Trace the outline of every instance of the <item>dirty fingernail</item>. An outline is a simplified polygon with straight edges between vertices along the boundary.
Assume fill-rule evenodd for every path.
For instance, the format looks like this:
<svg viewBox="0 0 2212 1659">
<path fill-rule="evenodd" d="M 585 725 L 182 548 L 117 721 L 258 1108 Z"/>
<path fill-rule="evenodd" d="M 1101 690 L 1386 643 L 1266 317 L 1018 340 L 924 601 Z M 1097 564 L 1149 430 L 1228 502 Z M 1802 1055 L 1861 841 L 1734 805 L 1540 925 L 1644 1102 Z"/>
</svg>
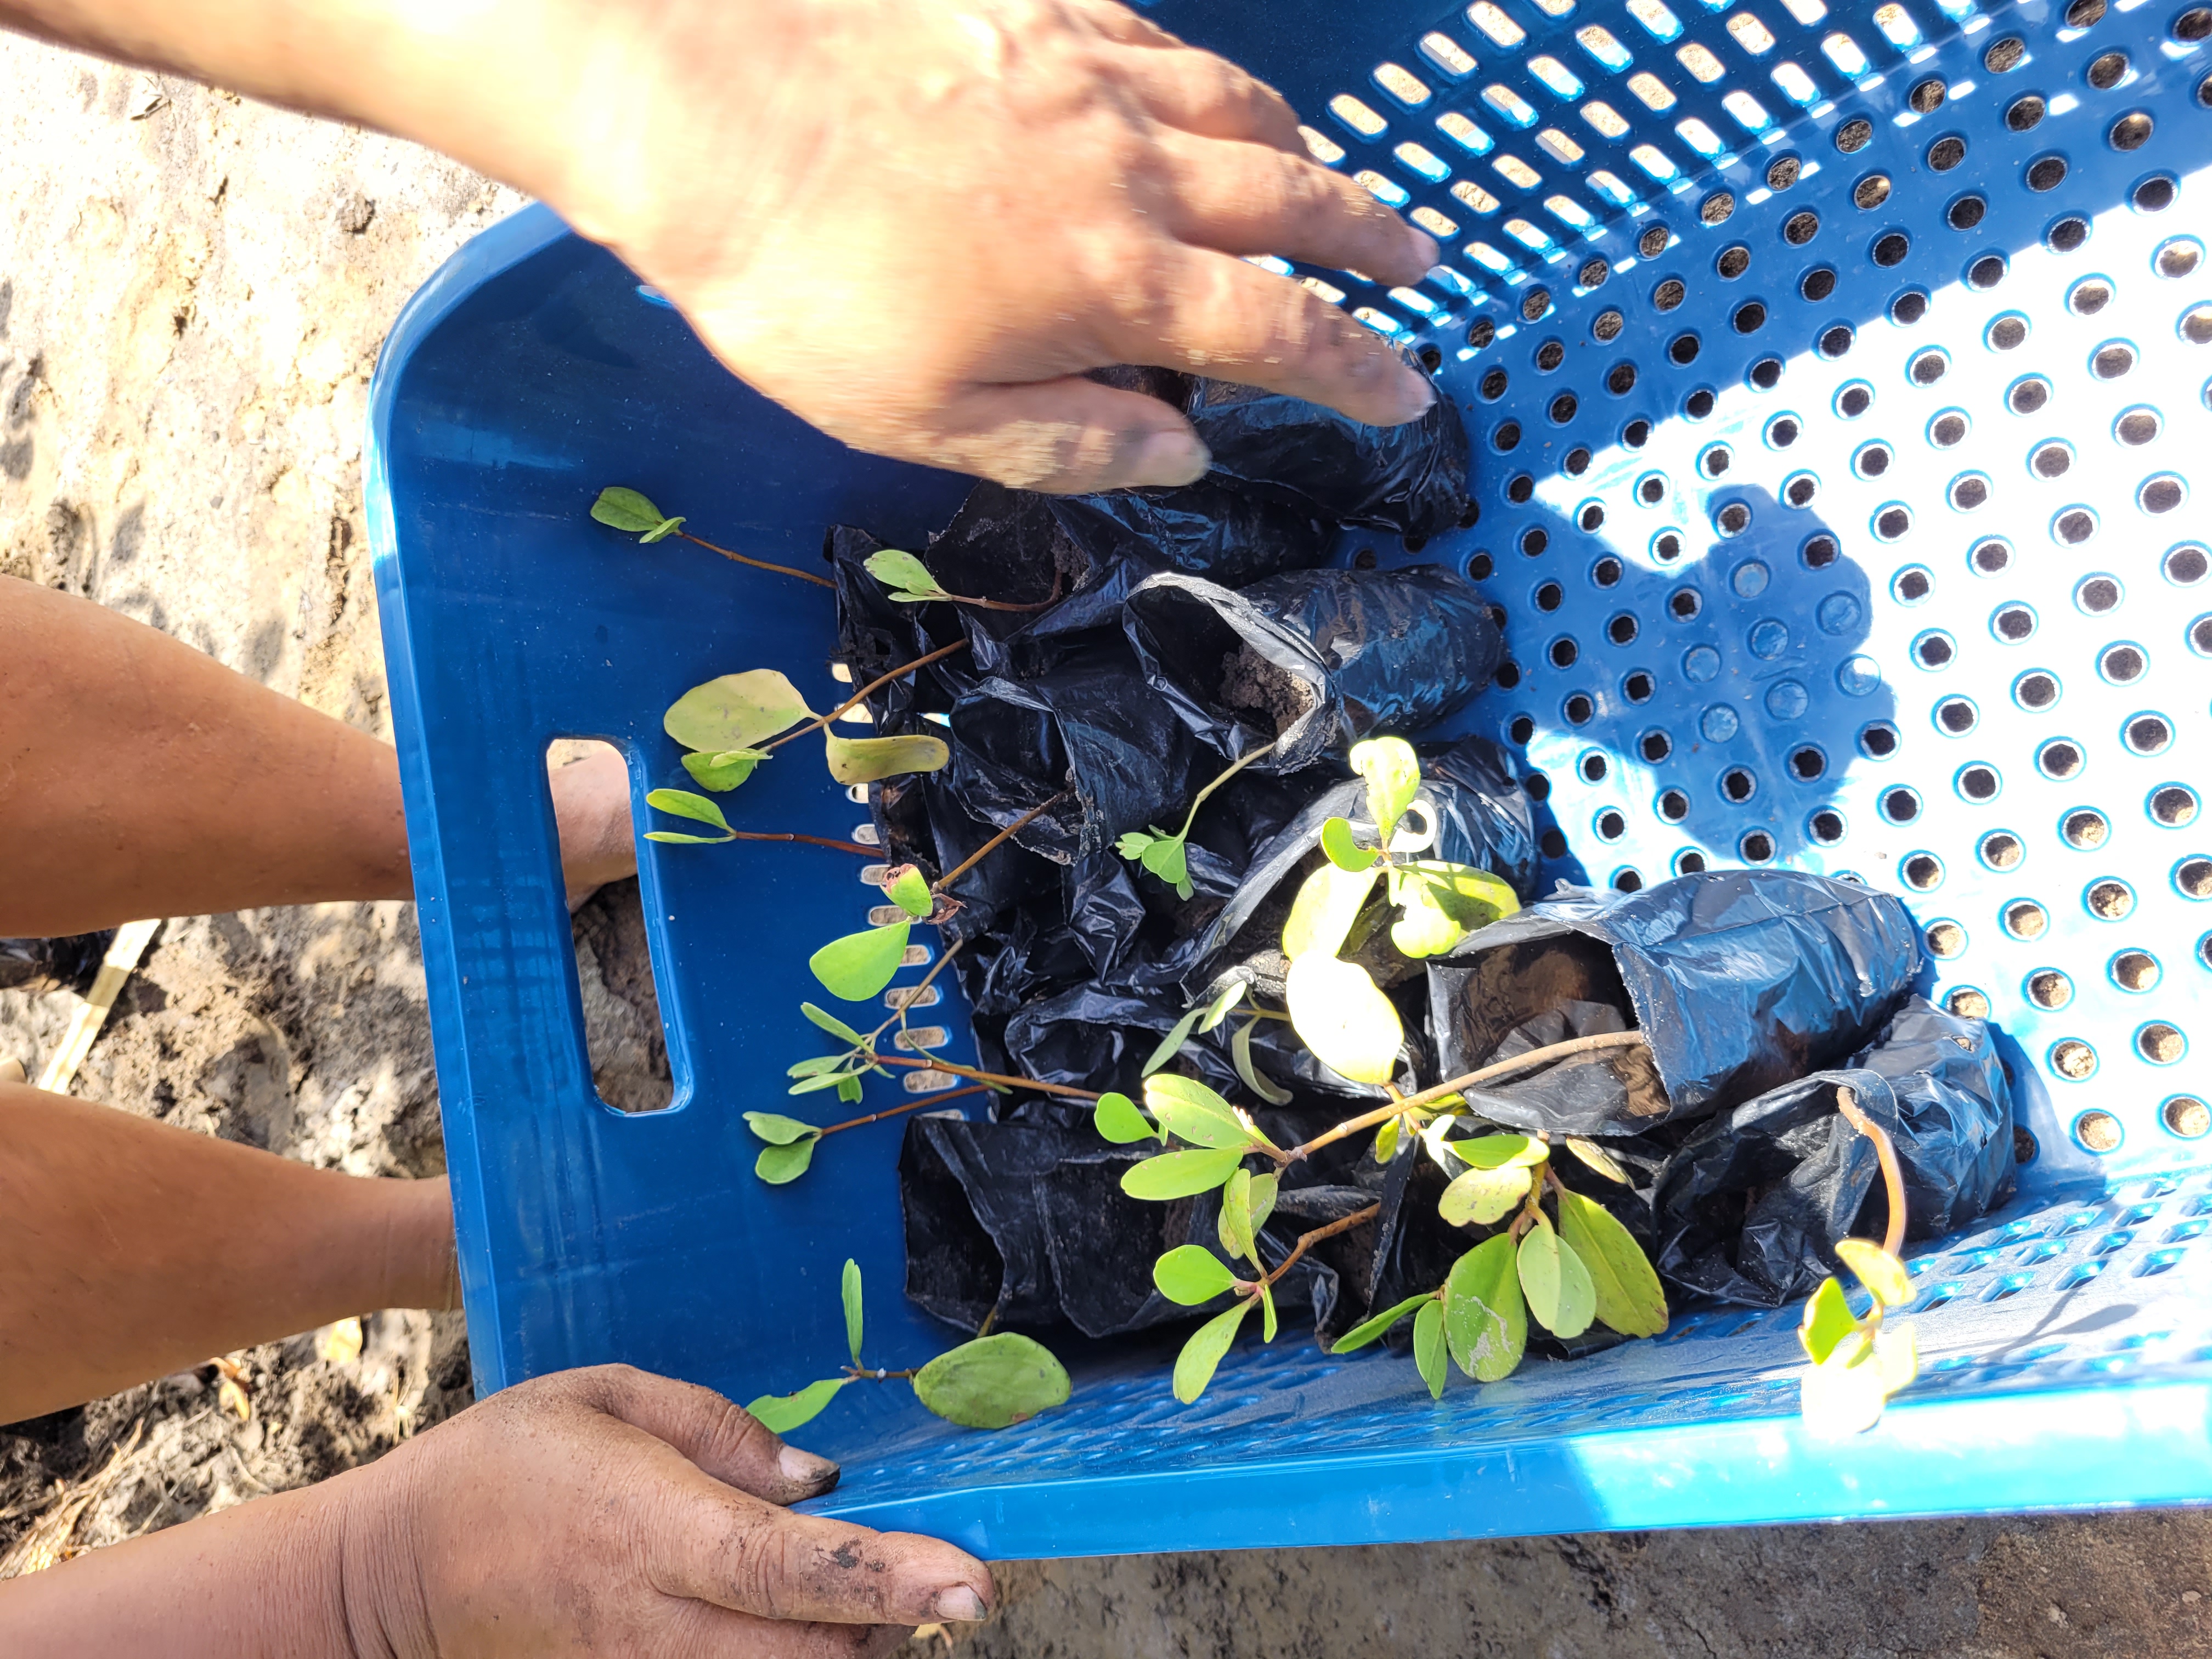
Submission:
<svg viewBox="0 0 2212 1659">
<path fill-rule="evenodd" d="M 1211 464 L 1210 452 L 1194 434 L 1186 429 L 1147 432 L 1127 443 L 1122 458 L 1122 482 L 1127 485 L 1177 486 L 1193 483 L 1205 475 Z"/>
<path fill-rule="evenodd" d="M 933 1603 L 932 1611 L 941 1620 L 970 1622 L 982 1620 L 987 1615 L 988 1608 L 975 1590 L 965 1585 L 957 1585 L 939 1593 Z"/>
<path fill-rule="evenodd" d="M 832 1462 L 787 1444 L 780 1452 L 778 1461 L 780 1469 L 786 1478 L 813 1492 L 826 1491 L 836 1484 L 841 1474 L 839 1466 Z"/>
</svg>

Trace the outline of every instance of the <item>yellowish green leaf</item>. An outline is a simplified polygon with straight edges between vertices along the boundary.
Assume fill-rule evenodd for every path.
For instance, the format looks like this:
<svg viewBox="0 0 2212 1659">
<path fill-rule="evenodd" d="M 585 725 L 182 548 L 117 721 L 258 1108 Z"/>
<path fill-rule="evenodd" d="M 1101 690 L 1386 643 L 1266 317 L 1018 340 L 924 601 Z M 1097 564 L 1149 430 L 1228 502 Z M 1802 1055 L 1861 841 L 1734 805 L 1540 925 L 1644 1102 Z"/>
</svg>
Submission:
<svg viewBox="0 0 2212 1659">
<path fill-rule="evenodd" d="M 821 1379 L 793 1394 L 781 1396 L 769 1395 L 757 1398 L 745 1407 L 747 1413 L 772 1432 L 782 1436 L 813 1419 L 852 1378 Z"/>
<path fill-rule="evenodd" d="M 1326 862 L 1307 877 L 1297 895 L 1282 933 L 1281 945 L 1285 956 L 1293 963 L 1308 955 L 1334 956 L 1343 943 L 1376 881 L 1379 868 L 1351 873 Z"/>
<path fill-rule="evenodd" d="M 1340 817 L 1331 817 L 1324 821 L 1320 836 L 1320 844 L 1330 864 L 1340 871 L 1355 873 L 1369 870 L 1377 863 L 1380 854 L 1376 849 L 1358 847 L 1349 823 Z"/>
<path fill-rule="evenodd" d="M 1152 1276 L 1157 1288 L 1169 1300 L 1184 1306 L 1200 1306 L 1228 1291 L 1237 1281 L 1233 1272 L 1216 1256 L 1199 1245 L 1187 1244 L 1167 1252 L 1155 1261 Z"/>
<path fill-rule="evenodd" d="M 1913 1287 L 1911 1275 L 1903 1261 L 1878 1245 L 1865 1240 L 1847 1237 L 1837 1243 L 1836 1254 L 1874 1296 L 1887 1308 L 1903 1307 L 1912 1299 Z"/>
<path fill-rule="evenodd" d="M 1178 1401 L 1192 1404 L 1204 1393 L 1223 1357 L 1226 1354 L 1251 1304 L 1248 1299 L 1240 1298 L 1237 1305 L 1213 1317 L 1193 1334 L 1179 1353 L 1173 1371 L 1173 1391 Z"/>
<path fill-rule="evenodd" d="M 1397 1011 L 1363 968 L 1328 955 L 1312 953 L 1292 959 L 1286 981 L 1286 1001 L 1297 1034 L 1321 1062 L 1350 1080 L 1375 1085 L 1387 1083 L 1394 1077 L 1404 1034 Z"/>
<path fill-rule="evenodd" d="M 1664 1293 L 1656 1272 L 1632 1233 L 1602 1206 L 1578 1194 L 1561 1188 L 1558 1199 L 1561 1237 L 1586 1267 L 1594 1289 L 1595 1318 L 1609 1328 L 1627 1336 L 1656 1336 L 1667 1329 L 1668 1318 Z"/>
<path fill-rule="evenodd" d="M 1440 1400 L 1448 1376 L 1448 1349 L 1443 1307 L 1435 1301 L 1429 1301 L 1417 1310 L 1413 1336 L 1413 1350 L 1418 1370 L 1434 1400 Z"/>
<path fill-rule="evenodd" d="M 1153 1126 L 1139 1113 L 1132 1099 L 1116 1091 L 1103 1094 L 1094 1111 L 1094 1123 L 1104 1139 L 1116 1144 L 1132 1144 L 1152 1137 L 1157 1133 Z"/>
<path fill-rule="evenodd" d="M 1385 736 L 1368 739 L 1352 745 L 1347 757 L 1353 770 L 1365 779 L 1369 814 L 1376 825 L 1382 843 L 1388 846 L 1398 821 L 1416 798 L 1421 780 L 1419 759 L 1411 745 L 1400 738 Z"/>
<path fill-rule="evenodd" d="M 1798 1334 L 1802 1347 L 1815 1365 L 1825 1364 L 1844 1341 L 1859 1328 L 1859 1322 L 1851 1311 L 1840 1281 L 1832 1277 L 1824 1279 L 1804 1306 Z"/>
<path fill-rule="evenodd" d="M 857 738 L 843 737 L 824 729 L 825 758 L 829 771 L 836 782 L 850 786 L 869 783 L 895 776 L 940 770 L 949 763 L 950 749 L 941 739 L 924 734 Z"/>
<path fill-rule="evenodd" d="M 1470 1249 L 1454 1264 L 1446 1282 L 1443 1311 L 1452 1356 L 1465 1373 L 1480 1382 L 1499 1382 L 1517 1368 L 1526 1350 L 1527 1319 L 1513 1239 L 1502 1232 Z"/>
<path fill-rule="evenodd" d="M 1517 1255 L 1518 1273 L 1528 1311 L 1542 1325 L 1564 1339 L 1579 1335 L 1588 1329 L 1595 1316 L 1595 1295 L 1591 1275 L 1577 1254 L 1562 1241 L 1547 1219 L 1540 1217 L 1523 1237 Z"/>
<path fill-rule="evenodd" d="M 1173 1152 L 1147 1158 L 1124 1171 L 1120 1182 L 1122 1191 L 1134 1199 L 1159 1201 L 1185 1197 L 1220 1187 L 1239 1166 L 1244 1152 L 1240 1147 Z"/>
<path fill-rule="evenodd" d="M 981 1429 L 1000 1429 L 1014 1425 L 1066 1401 L 1072 1390 L 1068 1375 L 1054 1354 L 1031 1339 L 1014 1333 L 1000 1333 L 960 1345 L 930 1361 L 912 1378 L 915 1393 L 927 1409 L 959 1425 Z"/>
<path fill-rule="evenodd" d="M 1524 1200 L 1531 1185 L 1530 1170 L 1525 1166 L 1515 1165 L 1495 1169 L 1475 1168 L 1466 1170 L 1450 1181 L 1438 1201 L 1438 1214 L 1449 1225 L 1494 1224 Z"/>
<path fill-rule="evenodd" d="M 817 979 L 834 995 L 849 1001 L 869 1001 L 884 991 L 902 965 L 911 924 L 904 921 L 848 935 L 826 944 L 810 958 L 809 966 Z"/>
<path fill-rule="evenodd" d="M 716 754 L 759 748 L 766 740 L 815 715 L 796 688 L 781 672 L 763 669 L 720 677 L 691 689 L 668 708 L 662 721 L 667 734 L 687 749 Z"/>
</svg>

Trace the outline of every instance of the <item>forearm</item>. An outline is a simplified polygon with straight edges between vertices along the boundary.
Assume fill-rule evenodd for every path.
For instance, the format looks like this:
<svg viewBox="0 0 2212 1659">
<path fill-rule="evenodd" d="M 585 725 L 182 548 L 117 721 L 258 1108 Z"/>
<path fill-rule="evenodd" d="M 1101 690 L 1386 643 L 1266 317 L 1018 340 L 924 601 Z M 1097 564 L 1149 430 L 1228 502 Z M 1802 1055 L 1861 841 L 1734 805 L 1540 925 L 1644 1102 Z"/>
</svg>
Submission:
<svg viewBox="0 0 2212 1659">
<path fill-rule="evenodd" d="M 79 599 L 0 577 L 0 853 L 9 878 L 0 892 L 0 935 L 33 936 L 76 933 L 137 918 L 216 913 L 260 905 L 412 896 L 396 755 L 379 740 L 257 684 L 160 632 Z"/>
<path fill-rule="evenodd" d="M 388 1307 L 445 1307 L 452 1300 L 453 1243 L 446 1182 L 354 1177 L 22 1085 L 0 1085 L 0 1422 L 15 1421 L 98 1396 L 241 1347 L 287 1336 L 348 1316 Z"/>
<path fill-rule="evenodd" d="M 357 1659 L 349 1632 L 338 1565 L 355 1472 L 311 1490 L 279 1494 L 85 1555 L 44 1571 L 0 1583 L 0 1652 L 35 1659 Z"/>
</svg>

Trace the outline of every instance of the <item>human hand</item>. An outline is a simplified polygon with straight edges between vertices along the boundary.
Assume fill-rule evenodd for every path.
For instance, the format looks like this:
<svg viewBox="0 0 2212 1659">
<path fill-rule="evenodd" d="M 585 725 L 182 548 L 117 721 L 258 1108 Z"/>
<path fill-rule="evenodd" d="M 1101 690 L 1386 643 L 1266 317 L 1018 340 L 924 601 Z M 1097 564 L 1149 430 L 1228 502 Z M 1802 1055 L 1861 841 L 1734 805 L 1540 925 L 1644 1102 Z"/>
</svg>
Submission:
<svg viewBox="0 0 2212 1659">
<path fill-rule="evenodd" d="M 1061 492 L 1189 482 L 1206 471 L 1206 450 L 1180 414 L 1158 400 L 1079 379 L 1083 370 L 1123 362 L 1191 370 L 1317 400 L 1375 424 L 1415 419 L 1434 401 L 1429 383 L 1370 331 L 1297 283 L 1240 258 L 1266 252 L 1412 283 L 1436 261 L 1437 246 L 1352 183 L 1310 161 L 1285 100 L 1229 63 L 1182 45 L 1111 0 L 776 0 L 774 4 L 642 0 L 580 14 L 574 26 L 587 70 L 574 103 L 522 132 L 526 152 L 558 138 L 560 158 L 519 153 L 507 170 L 662 290 L 735 373 L 818 426 L 860 448 Z"/>
<path fill-rule="evenodd" d="M 711 1391 L 620 1365 L 542 1376 L 500 1393 L 321 1491 L 347 1506 L 339 1570 L 354 1650 L 414 1656 L 674 1655 L 688 1659 L 819 1659 L 886 1654 L 918 1623 L 983 1618 L 993 1583 L 982 1565 L 949 1544 L 791 1513 L 781 1506 L 832 1488 L 836 1466 L 783 1443 L 731 1402 Z"/>
</svg>

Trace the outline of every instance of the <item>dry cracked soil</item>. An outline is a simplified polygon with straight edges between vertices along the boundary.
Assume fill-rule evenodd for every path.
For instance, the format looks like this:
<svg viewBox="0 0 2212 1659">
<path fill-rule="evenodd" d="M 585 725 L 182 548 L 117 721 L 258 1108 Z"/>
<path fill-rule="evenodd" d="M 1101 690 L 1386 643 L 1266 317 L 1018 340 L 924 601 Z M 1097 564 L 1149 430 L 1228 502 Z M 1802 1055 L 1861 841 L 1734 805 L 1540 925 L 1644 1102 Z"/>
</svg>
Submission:
<svg viewBox="0 0 2212 1659">
<path fill-rule="evenodd" d="M 0 45 L 0 570 L 97 599 L 345 720 L 390 736 L 362 517 L 360 454 L 366 390 L 381 338 L 404 300 L 453 249 L 520 203 L 511 192 L 410 146 L 4 37 Z M 919 1637 L 908 1651 L 1038 1659 L 1417 1655 L 1691 1659 L 1819 1655 L 1820 1659 L 2182 1659 L 2211 1653 L 2212 1519 L 2182 1512 L 1611 1535 L 1379 1548 L 1147 1557 L 1002 1566 L 1000 1612 L 988 1626 Z M 173 921 L 163 927 L 75 1085 L 85 1097 L 349 1171 L 433 1173 L 442 1163 L 421 962 L 410 907 L 356 904 Z M 0 1429 L 0 1572 L 130 1537 L 370 1460 L 471 1399 L 459 1315 L 371 1314 L 356 1354 L 323 1332 L 228 1358 L 233 1391 L 213 1363 L 52 1418 Z M 636 924 L 611 894 L 577 918 L 585 1000 L 609 1097 L 648 1100 L 666 1078 Z M 37 1065 L 67 1017 L 63 1000 L 0 993 L 0 1052 Z M 178 1251 L 220 1255 L 217 1237 L 176 1239 Z"/>
</svg>

